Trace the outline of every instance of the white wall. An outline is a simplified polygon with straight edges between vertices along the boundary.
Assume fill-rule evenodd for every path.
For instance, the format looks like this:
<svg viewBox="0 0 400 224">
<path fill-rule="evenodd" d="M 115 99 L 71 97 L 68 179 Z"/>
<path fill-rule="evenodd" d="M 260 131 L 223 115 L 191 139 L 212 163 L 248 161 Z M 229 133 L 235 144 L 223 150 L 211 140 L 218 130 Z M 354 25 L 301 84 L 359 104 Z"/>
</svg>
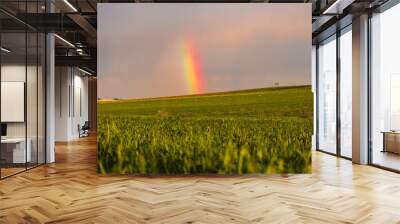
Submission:
<svg viewBox="0 0 400 224">
<path fill-rule="evenodd" d="M 81 72 L 75 68 L 69 67 L 56 67 L 55 98 L 55 141 L 70 141 L 79 138 L 78 125 L 82 126 L 86 120 L 88 122 L 88 78 Z"/>
<path fill-rule="evenodd" d="M 55 70 L 55 114 L 54 112 L 55 118 L 55 141 L 67 141 L 68 139 L 69 126 L 68 122 L 69 112 L 69 98 L 68 94 L 70 81 L 69 68 L 65 67 L 56 67 Z"/>
<path fill-rule="evenodd" d="M 76 73 L 77 70 L 75 70 L 74 80 L 73 84 L 74 88 L 72 99 L 75 101 L 71 104 L 75 106 L 72 109 L 71 130 L 71 134 L 74 138 L 79 137 L 78 126 L 78 125 L 82 126 L 85 122 L 86 121 L 88 121 L 88 78 L 82 76 L 82 73 Z"/>
<path fill-rule="evenodd" d="M 25 63 L 24 65 L 20 65 L 14 64 L 16 65 L 2 65 L 1 68 L 1 81 L 6 82 L 10 81 L 14 81 L 25 82 L 25 78 L 26 70 Z M 25 123 L 23 122 L 7 122 L 7 137 L 25 137 Z M 33 67 L 28 67 L 28 71 L 33 69 Z M 2 108 L 0 109 L 4 110 L 7 108 Z M 30 73 L 29 71 L 28 74 Z"/>
<path fill-rule="evenodd" d="M 5 122 L 7 125 L 7 138 L 25 138 L 26 135 L 29 140 L 29 147 L 31 148 L 32 162 L 37 162 L 36 159 L 39 159 L 38 163 L 44 163 L 44 152 L 45 148 L 44 135 L 45 134 L 44 127 L 45 123 L 44 116 L 44 88 L 42 67 L 38 67 L 29 65 L 26 68 L 25 64 L 3 64 L 1 67 L 2 82 L 22 82 L 26 84 L 26 108 L 24 101 L 22 107 L 19 112 L 27 115 L 25 122 L 24 119 L 20 122 Z M 12 110 L 8 107 L 1 108 L 2 112 L 8 110 Z M 9 113 L 16 113 L 16 111 L 6 111 Z M 2 95 L 2 98 L 7 98 L 7 95 Z M 24 90 L 20 90 L 21 94 L 24 94 Z"/>
<path fill-rule="evenodd" d="M 26 74 L 26 68 L 28 76 L 32 74 L 36 74 L 36 67 L 32 66 L 25 67 L 25 65 L 19 65 L 16 64 L 12 65 L 1 65 L 1 81 L 4 82 L 16 81 L 21 82 L 26 82 L 25 78 Z M 7 137 L 25 137 L 25 122 L 7 122 Z M 31 88 L 27 88 L 27 98 L 28 96 L 27 102 L 29 103 L 34 101 L 33 98 L 37 99 L 36 98 L 36 89 Z M 35 125 L 37 120 L 36 113 L 28 113 L 27 116 L 28 122 L 35 121 Z M 36 81 L 33 83 L 31 79 L 28 77 L 30 85 L 36 85 Z M 28 125 L 28 129 L 34 125 Z M 1 108 L 2 110 L 6 110 L 8 108 Z M 36 103 L 35 105 L 30 105 L 36 107 Z M 36 126 L 34 128 L 36 131 Z M 28 132 L 29 134 L 29 129 Z"/>
</svg>

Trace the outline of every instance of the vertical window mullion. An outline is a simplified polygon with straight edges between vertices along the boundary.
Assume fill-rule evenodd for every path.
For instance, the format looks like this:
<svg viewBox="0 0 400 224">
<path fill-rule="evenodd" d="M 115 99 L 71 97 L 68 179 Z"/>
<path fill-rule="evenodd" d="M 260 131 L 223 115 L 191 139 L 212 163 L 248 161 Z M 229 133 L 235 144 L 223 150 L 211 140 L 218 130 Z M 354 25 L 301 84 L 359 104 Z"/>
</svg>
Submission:
<svg viewBox="0 0 400 224">
<path fill-rule="evenodd" d="M 36 35 L 36 60 L 37 58 L 36 65 L 36 166 L 40 165 L 39 164 L 39 33 L 37 30 Z M 39 11 L 39 1 L 37 0 L 36 3 L 36 12 L 38 15 Z"/>
<path fill-rule="evenodd" d="M 24 106 L 24 110 L 25 130 L 25 170 L 27 170 L 27 161 L 28 157 L 27 152 L 28 147 L 27 134 L 27 126 L 28 122 L 27 115 L 27 85 L 28 61 L 28 26 L 29 25 L 25 24 L 25 85 L 24 92 L 25 90 L 24 97 L 25 95 Z M 25 3 L 25 21 L 27 21 L 27 12 L 28 14 L 27 7 L 28 1 L 26 0 Z"/>
<path fill-rule="evenodd" d="M 316 47 L 316 85 L 316 96 L 315 94 L 316 100 L 316 106 L 315 104 L 316 110 L 316 126 L 315 124 L 316 130 L 316 150 L 319 150 L 319 44 L 317 44 Z"/>
<path fill-rule="evenodd" d="M 340 39 L 341 33 L 339 27 L 337 28 L 336 37 L 336 152 L 337 156 L 341 156 L 341 122 L 340 111 L 341 113 L 340 102 L 341 99 L 340 94 L 341 75 L 340 56 Z"/>
<path fill-rule="evenodd" d="M 368 85 L 367 90 L 367 103 L 368 101 L 367 109 L 368 107 L 367 116 L 368 122 L 367 127 L 368 137 L 367 136 L 368 145 L 367 143 L 368 153 L 367 159 L 368 164 L 372 164 L 373 162 L 373 156 L 372 135 L 372 88 L 371 84 L 372 74 L 372 66 L 371 62 L 372 54 L 372 31 L 371 27 L 372 13 L 370 10 L 368 13 L 368 23 L 367 40 L 368 38 L 367 44 L 368 48 L 367 59 L 367 67 L 368 65 L 367 74 L 367 81 Z"/>
</svg>

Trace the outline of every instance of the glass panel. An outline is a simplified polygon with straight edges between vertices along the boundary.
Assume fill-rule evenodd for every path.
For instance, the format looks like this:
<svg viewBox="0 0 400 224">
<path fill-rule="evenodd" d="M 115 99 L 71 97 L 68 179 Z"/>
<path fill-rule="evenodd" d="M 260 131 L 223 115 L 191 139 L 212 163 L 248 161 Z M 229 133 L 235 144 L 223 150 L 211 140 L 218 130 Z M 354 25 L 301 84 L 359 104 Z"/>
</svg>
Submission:
<svg viewBox="0 0 400 224">
<path fill-rule="evenodd" d="M 15 20 L 0 12 L 1 49 L 1 56 L 0 60 L 1 68 L 1 104 L 2 140 L 0 146 L 0 177 L 2 178 L 16 173 L 45 162 L 45 78 L 44 74 L 45 56 L 45 35 L 32 30 L 19 21 Z M 39 1 L 1 1 L 0 6 L 13 14 L 24 13 L 41 13 L 45 12 L 45 0 Z"/>
<path fill-rule="evenodd" d="M 341 68 L 340 77 L 340 107 L 341 135 L 341 155 L 347 157 L 352 158 L 352 34 L 351 29 L 341 35 L 340 40 L 340 70 Z"/>
<path fill-rule="evenodd" d="M 332 153 L 336 153 L 336 41 L 335 36 L 329 39 L 326 43 L 321 44 L 318 49 L 318 114 L 318 149 L 325 151 Z"/>
<path fill-rule="evenodd" d="M 30 159 L 27 165 L 28 168 L 33 167 L 37 165 L 38 155 L 37 133 L 38 131 L 37 118 L 38 114 L 37 101 L 38 88 L 37 90 L 38 68 L 37 66 L 38 62 L 38 51 L 37 47 L 38 43 L 38 37 L 36 32 L 27 33 L 28 43 L 27 49 L 28 47 L 27 78 L 27 92 L 26 97 L 27 109 L 27 145 L 31 152 L 30 155 Z"/>
<path fill-rule="evenodd" d="M 371 119 L 372 123 L 371 127 L 372 141 L 372 163 L 393 169 L 400 170 L 400 100 L 400 65 L 398 56 L 400 51 L 400 33 L 397 28 L 400 20 L 400 4 L 380 14 L 375 15 L 372 19 L 372 55 L 371 94 Z"/>
<path fill-rule="evenodd" d="M 46 57 L 45 50 L 45 35 L 40 33 L 38 36 L 39 37 L 38 48 L 38 163 L 41 164 L 45 163 L 45 61 Z"/>
<path fill-rule="evenodd" d="M 31 151 L 30 156 L 31 156 L 30 160 L 27 164 L 27 167 L 30 168 L 36 166 L 38 158 L 37 135 L 38 130 L 37 125 L 37 82 L 38 66 L 37 68 L 38 60 L 38 51 L 37 47 L 38 43 L 38 38 L 37 33 L 33 30 L 27 30 L 27 77 L 26 84 L 27 88 L 26 99 L 27 122 L 26 120 L 27 128 L 27 149 Z M 28 1 L 25 12 L 29 13 L 37 13 L 39 10 L 37 1 Z M 31 22 L 36 22 L 33 17 Z"/>
<path fill-rule="evenodd" d="M 1 120 L 2 126 L 1 155 L 2 177 L 8 176 L 26 170 L 26 161 L 30 161 L 31 155 L 31 151 L 26 149 L 26 133 L 25 110 L 26 72 L 26 36 L 24 32 L 19 33 L 2 33 L 1 38 L 1 42 L 2 48 L 7 50 L 1 50 Z"/>
</svg>

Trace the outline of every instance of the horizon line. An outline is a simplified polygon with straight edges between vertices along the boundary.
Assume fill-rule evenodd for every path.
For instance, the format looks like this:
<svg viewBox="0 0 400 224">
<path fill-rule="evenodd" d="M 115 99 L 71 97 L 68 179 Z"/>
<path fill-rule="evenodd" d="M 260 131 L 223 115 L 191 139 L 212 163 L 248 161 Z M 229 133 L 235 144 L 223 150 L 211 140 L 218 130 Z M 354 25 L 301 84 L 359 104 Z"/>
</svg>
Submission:
<svg viewBox="0 0 400 224">
<path fill-rule="evenodd" d="M 219 94 L 224 94 L 238 92 L 245 92 L 249 90 L 253 90 L 272 89 L 287 89 L 292 88 L 307 87 L 311 87 L 311 84 L 303 84 L 305 85 L 301 85 L 281 86 L 271 86 L 258 88 L 246 89 L 233 90 L 223 91 L 211 92 L 207 93 L 193 94 L 176 95 L 166 96 L 155 97 L 135 98 L 116 98 L 118 97 L 110 98 L 97 98 L 97 101 L 114 101 L 135 100 L 153 100 L 169 98 L 189 97 L 190 96 L 203 96 Z"/>
</svg>

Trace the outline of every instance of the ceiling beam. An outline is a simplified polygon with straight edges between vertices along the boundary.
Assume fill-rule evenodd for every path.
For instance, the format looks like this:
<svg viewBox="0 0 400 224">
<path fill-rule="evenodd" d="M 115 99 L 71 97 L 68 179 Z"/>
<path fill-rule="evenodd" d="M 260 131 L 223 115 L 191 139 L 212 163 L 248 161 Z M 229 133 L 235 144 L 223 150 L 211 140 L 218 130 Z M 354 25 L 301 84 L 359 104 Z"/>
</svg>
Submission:
<svg viewBox="0 0 400 224">
<path fill-rule="evenodd" d="M 68 17 L 81 27 L 84 32 L 90 37 L 85 40 L 92 46 L 96 46 L 97 38 L 97 30 L 90 24 L 86 18 L 79 14 L 68 14 Z"/>
<path fill-rule="evenodd" d="M 96 71 L 97 65 L 97 61 L 95 57 L 87 56 L 55 56 L 55 65 L 58 66 L 62 66 L 85 67 L 89 68 L 93 71 Z"/>
</svg>

